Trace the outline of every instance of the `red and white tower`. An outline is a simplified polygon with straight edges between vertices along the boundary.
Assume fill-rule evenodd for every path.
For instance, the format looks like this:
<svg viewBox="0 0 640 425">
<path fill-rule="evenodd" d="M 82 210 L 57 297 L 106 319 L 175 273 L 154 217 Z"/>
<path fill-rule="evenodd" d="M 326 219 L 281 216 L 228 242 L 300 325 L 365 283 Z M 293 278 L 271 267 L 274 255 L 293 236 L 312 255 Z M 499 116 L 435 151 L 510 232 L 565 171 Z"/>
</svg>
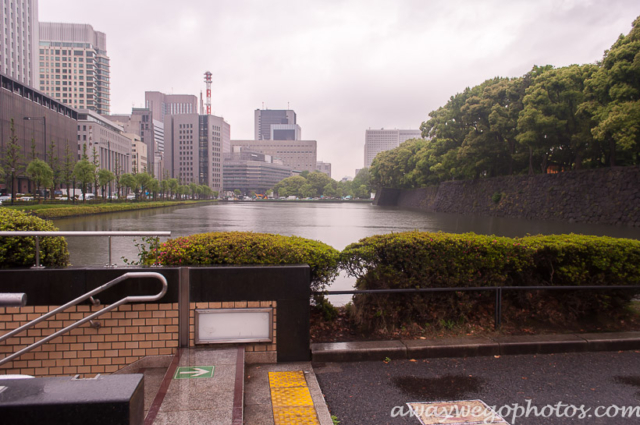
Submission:
<svg viewBox="0 0 640 425">
<path fill-rule="evenodd" d="M 204 75 L 205 75 L 206 91 L 206 115 L 211 115 L 211 89 L 212 77 L 212 73 L 208 71 L 206 71 Z"/>
</svg>

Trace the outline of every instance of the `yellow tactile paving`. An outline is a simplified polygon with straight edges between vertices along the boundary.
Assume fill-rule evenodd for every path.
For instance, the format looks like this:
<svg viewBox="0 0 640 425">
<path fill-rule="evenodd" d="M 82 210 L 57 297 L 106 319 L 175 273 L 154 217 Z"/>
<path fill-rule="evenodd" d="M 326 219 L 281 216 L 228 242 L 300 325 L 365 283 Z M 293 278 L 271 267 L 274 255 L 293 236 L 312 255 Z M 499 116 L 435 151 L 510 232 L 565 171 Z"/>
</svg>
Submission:
<svg viewBox="0 0 640 425">
<path fill-rule="evenodd" d="M 285 407 L 283 408 L 273 407 L 274 421 L 276 425 L 285 424 L 308 425 L 319 425 L 319 424 L 314 407 Z"/>
<path fill-rule="evenodd" d="M 313 406 L 313 402 L 308 387 L 290 387 L 288 388 L 271 388 L 271 395 L 272 405 L 275 407 L 300 406 Z"/>
<path fill-rule="evenodd" d="M 269 380 L 275 425 L 317 425 L 319 423 L 311 395 L 303 372 L 301 371 L 295 371 L 293 372 L 269 372 Z"/>
<path fill-rule="evenodd" d="M 307 385 L 305 377 L 303 371 L 295 371 L 291 372 L 269 372 L 269 377 L 270 387 L 302 387 Z"/>
</svg>

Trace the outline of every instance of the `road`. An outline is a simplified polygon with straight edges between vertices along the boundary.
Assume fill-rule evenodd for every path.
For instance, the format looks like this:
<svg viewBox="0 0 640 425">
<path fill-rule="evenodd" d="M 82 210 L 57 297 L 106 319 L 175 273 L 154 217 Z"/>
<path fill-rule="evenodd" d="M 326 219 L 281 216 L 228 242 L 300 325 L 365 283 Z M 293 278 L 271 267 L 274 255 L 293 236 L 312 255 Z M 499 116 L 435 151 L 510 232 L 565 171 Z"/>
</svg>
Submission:
<svg viewBox="0 0 640 425">
<path fill-rule="evenodd" d="M 374 424 L 420 424 L 418 418 L 407 416 L 391 416 L 392 410 L 397 414 L 408 411 L 405 403 L 480 399 L 503 415 L 508 424 L 538 425 L 543 424 L 640 424 L 640 351 L 622 352 L 580 353 L 439 359 L 393 360 L 388 362 L 330 363 L 315 363 L 314 369 L 332 415 L 338 416 L 341 425 Z M 638 408 L 624 419 L 621 410 L 613 406 Z M 530 415 L 525 418 L 527 406 Z"/>
</svg>

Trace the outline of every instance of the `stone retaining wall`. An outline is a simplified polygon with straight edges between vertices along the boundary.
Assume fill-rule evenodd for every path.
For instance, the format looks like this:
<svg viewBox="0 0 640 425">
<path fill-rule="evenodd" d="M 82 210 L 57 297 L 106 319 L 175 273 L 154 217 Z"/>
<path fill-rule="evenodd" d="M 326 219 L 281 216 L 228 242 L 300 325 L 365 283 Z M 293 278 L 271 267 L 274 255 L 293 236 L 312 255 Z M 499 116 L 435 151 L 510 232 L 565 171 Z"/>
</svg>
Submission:
<svg viewBox="0 0 640 425">
<path fill-rule="evenodd" d="M 640 166 L 576 171 L 554 174 L 527 176 L 508 176 L 472 181 L 457 181 L 445 182 L 435 186 L 411 190 L 382 189 L 376 198 L 376 205 L 393 205 L 409 208 L 415 208 L 430 212 L 469 214 L 504 217 L 620 225 L 640 227 Z"/>
</svg>

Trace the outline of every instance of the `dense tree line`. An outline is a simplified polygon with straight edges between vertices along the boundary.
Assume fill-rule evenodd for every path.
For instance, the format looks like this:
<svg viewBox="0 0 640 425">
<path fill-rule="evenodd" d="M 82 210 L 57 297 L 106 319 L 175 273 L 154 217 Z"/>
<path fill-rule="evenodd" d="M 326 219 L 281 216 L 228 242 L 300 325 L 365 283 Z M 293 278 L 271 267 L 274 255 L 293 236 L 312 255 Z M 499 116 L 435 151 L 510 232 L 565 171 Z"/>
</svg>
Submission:
<svg viewBox="0 0 640 425">
<path fill-rule="evenodd" d="M 368 168 L 363 168 L 352 181 L 338 181 L 334 180 L 327 175 L 318 171 L 311 173 L 305 171 L 300 174 L 286 178 L 274 186 L 273 191 L 276 195 L 282 197 L 295 196 L 301 198 L 317 197 L 334 198 L 339 198 L 349 196 L 356 198 L 369 198 L 371 192 L 370 177 Z"/>
<path fill-rule="evenodd" d="M 370 170 L 373 186 L 413 188 L 449 180 L 482 178 L 503 175 L 557 172 L 588 168 L 635 165 L 640 164 L 640 16 L 627 36 L 621 35 L 599 63 L 555 68 L 551 66 L 534 66 L 530 72 L 519 78 L 495 78 L 453 96 L 446 105 L 430 113 L 430 118 L 421 125 L 423 139 L 409 140 L 397 148 L 377 155 Z"/>
</svg>

